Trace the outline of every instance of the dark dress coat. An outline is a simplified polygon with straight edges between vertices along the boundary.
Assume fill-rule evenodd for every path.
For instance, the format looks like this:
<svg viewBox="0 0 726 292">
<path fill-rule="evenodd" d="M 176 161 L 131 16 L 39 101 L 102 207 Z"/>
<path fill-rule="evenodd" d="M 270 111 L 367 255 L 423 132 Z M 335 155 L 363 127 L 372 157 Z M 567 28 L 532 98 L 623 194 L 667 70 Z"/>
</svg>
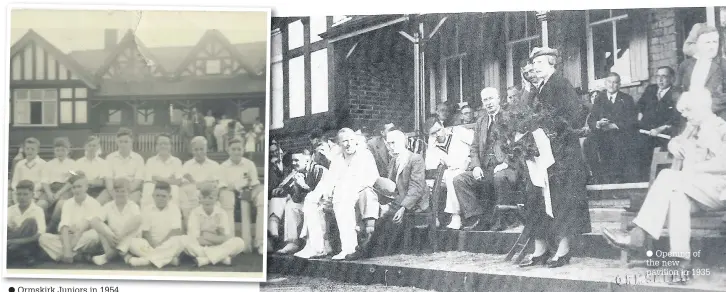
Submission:
<svg viewBox="0 0 726 292">
<path fill-rule="evenodd" d="M 717 114 L 721 118 L 726 120 L 726 64 L 726 60 L 720 57 L 717 57 L 712 60 L 706 80 L 705 87 L 712 93 L 712 106 L 713 112 Z M 690 85 L 692 73 L 697 61 L 695 58 L 688 58 L 679 64 L 676 75 L 676 80 L 675 85 L 680 87 L 685 92 L 690 90 L 691 85 Z"/>
<path fill-rule="evenodd" d="M 545 206 L 541 188 L 533 186 L 530 179 L 526 180 L 529 186 L 528 197 L 526 205 L 527 215 L 526 222 L 532 230 L 534 237 L 540 239 L 550 239 L 556 241 L 564 237 L 571 237 L 591 231 L 589 208 L 586 188 L 587 176 L 587 169 L 581 154 L 581 147 L 579 142 L 578 129 L 584 124 L 580 99 L 575 90 L 560 72 L 556 71 L 535 96 L 532 102 L 535 110 L 540 111 L 548 107 L 557 118 L 558 124 L 554 129 L 558 135 L 550 140 L 555 162 L 548 170 L 552 206 L 554 218 L 548 216 L 545 211 Z"/>
</svg>

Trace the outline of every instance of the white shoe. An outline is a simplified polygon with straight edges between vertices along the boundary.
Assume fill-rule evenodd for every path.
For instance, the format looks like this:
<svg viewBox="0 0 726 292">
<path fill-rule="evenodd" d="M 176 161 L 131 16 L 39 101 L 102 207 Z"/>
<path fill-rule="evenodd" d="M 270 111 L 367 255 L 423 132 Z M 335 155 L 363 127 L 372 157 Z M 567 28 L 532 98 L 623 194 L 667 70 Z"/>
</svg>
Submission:
<svg viewBox="0 0 726 292">
<path fill-rule="evenodd" d="M 93 263 L 99 266 L 101 266 L 105 265 L 108 261 L 106 256 L 104 255 L 93 256 L 92 261 Z"/>
<path fill-rule="evenodd" d="M 205 266 L 210 264 L 210 260 L 206 257 L 197 257 L 196 260 L 198 267 L 200 267 Z"/>
<path fill-rule="evenodd" d="M 295 257 L 304 258 L 304 259 L 308 259 L 313 256 L 313 253 L 307 248 L 302 248 L 304 249 L 294 254 Z"/>
<path fill-rule="evenodd" d="M 133 257 L 128 260 L 129 265 L 133 266 L 134 267 L 146 266 L 150 264 L 150 262 L 149 260 L 144 258 Z"/>
<path fill-rule="evenodd" d="M 297 252 L 300 248 L 296 243 L 290 242 L 284 247 L 278 251 L 277 252 L 277 253 L 282 254 L 288 254 Z"/>
<path fill-rule="evenodd" d="M 451 220 L 450 224 L 447 227 L 447 228 L 457 230 L 461 229 L 461 224 L 462 224 L 461 220 L 461 216 L 457 214 L 453 214 Z"/>
<path fill-rule="evenodd" d="M 340 253 L 332 257 L 332 260 L 344 260 L 346 256 L 347 256 L 353 253 L 352 252 L 348 253 L 350 252 L 341 251 Z"/>
<path fill-rule="evenodd" d="M 225 265 L 230 266 L 232 265 L 232 261 L 231 257 L 225 257 L 227 258 L 223 259 L 221 263 Z"/>
</svg>

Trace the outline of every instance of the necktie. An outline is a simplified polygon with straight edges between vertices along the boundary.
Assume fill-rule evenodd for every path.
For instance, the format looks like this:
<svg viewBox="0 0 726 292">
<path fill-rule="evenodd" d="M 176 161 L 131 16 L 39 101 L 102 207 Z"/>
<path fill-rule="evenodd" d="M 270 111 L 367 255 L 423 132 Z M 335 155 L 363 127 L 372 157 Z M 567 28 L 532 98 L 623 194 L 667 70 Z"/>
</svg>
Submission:
<svg viewBox="0 0 726 292">
<path fill-rule="evenodd" d="M 610 96 L 610 99 L 611 103 L 615 103 L 616 96 L 615 95 L 611 95 L 613 96 Z"/>
<path fill-rule="evenodd" d="M 396 182 L 398 171 L 399 164 L 398 157 L 397 157 L 393 159 L 393 163 L 392 172 L 390 176 L 390 179 L 395 182 Z"/>
<path fill-rule="evenodd" d="M 489 119 L 488 128 L 490 129 L 493 124 L 494 124 L 495 120 L 495 115 L 489 115 Z"/>
</svg>

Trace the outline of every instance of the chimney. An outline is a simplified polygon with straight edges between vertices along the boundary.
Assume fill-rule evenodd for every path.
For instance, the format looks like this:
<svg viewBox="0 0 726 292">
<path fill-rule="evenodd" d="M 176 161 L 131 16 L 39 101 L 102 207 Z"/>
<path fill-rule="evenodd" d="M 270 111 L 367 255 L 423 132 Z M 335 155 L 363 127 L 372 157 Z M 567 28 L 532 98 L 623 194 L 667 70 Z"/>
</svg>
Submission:
<svg viewBox="0 0 726 292">
<path fill-rule="evenodd" d="M 106 50 L 110 50 L 117 45 L 118 37 L 118 30 L 116 29 L 105 29 L 104 36 L 104 40 L 105 44 L 104 49 Z"/>
</svg>

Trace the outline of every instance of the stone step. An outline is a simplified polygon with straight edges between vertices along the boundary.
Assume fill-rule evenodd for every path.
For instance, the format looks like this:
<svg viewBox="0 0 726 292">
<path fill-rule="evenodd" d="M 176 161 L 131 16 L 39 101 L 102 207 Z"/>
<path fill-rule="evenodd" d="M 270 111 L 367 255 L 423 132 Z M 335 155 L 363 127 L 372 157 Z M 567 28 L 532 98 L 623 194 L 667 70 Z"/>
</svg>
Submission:
<svg viewBox="0 0 726 292">
<path fill-rule="evenodd" d="M 659 271 L 643 267 L 631 268 L 622 268 L 616 260 L 584 258 L 573 258 L 570 265 L 554 269 L 544 267 L 520 268 L 509 262 L 503 262 L 504 256 L 465 252 L 440 252 L 431 254 L 417 255 L 398 255 L 355 261 L 334 261 L 327 259 L 306 260 L 289 256 L 269 255 L 268 260 L 268 273 L 324 278 L 335 281 L 365 285 L 379 285 L 407 287 L 438 291 L 511 291 L 524 292 L 535 291 L 539 292 L 560 291 L 640 291 L 644 292 L 669 291 L 726 291 L 726 270 L 710 268 L 708 276 L 698 276 L 688 285 L 669 285 L 670 278 L 646 275 Z"/>
</svg>

